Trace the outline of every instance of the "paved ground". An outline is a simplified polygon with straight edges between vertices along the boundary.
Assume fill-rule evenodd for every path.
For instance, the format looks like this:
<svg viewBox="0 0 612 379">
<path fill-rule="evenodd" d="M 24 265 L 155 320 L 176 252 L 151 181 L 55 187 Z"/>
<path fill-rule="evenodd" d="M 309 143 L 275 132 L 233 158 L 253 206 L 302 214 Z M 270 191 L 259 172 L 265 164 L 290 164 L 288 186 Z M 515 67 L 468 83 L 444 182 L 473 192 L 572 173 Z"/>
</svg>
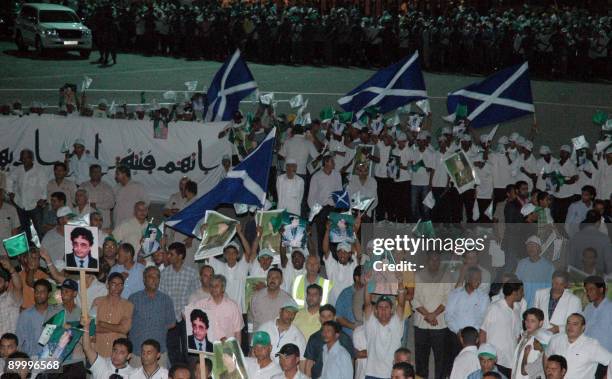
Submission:
<svg viewBox="0 0 612 379">
<path fill-rule="evenodd" d="M 117 66 L 103 67 L 90 63 L 99 56 L 94 52 L 89 60 L 82 60 L 75 54 L 65 54 L 41 59 L 34 57 L 33 53 L 19 54 L 12 42 L 0 42 L 0 64 L 2 75 L 0 79 L 0 102 L 4 103 L 19 99 L 25 104 L 37 99 L 53 106 L 57 103 L 56 89 L 67 82 L 80 84 L 84 74 L 94 79 L 89 96 L 91 101 L 103 98 L 109 101 L 136 103 L 140 101 L 139 91 L 147 90 L 146 99 L 161 98 L 162 92 L 168 90 L 184 90 L 184 81 L 198 80 L 201 86 L 209 84 L 215 72 L 220 66 L 221 62 L 193 61 L 162 57 L 146 57 L 130 54 L 119 54 Z M 574 82 L 553 82 L 533 81 L 532 86 L 536 103 L 537 117 L 541 132 L 535 143 L 546 143 L 556 147 L 567 142 L 569 138 L 583 133 L 592 141 L 598 134 L 598 128 L 590 121 L 596 109 L 603 109 L 612 114 L 612 85 Z M 296 93 L 303 93 L 309 100 L 309 110 L 316 116 L 322 107 L 334 104 L 339 97 L 372 75 L 373 71 L 361 69 L 329 67 L 330 68 L 249 64 L 261 91 L 274 91 L 277 99 L 288 99 Z M 439 116 L 445 115 L 445 94 L 479 79 L 474 77 L 426 73 L 425 79 L 434 114 L 434 129 L 444 125 Z M 533 121 L 530 117 L 502 126 L 507 135 L 512 129 L 526 134 Z M 279 112 L 289 111 L 286 103 L 280 103 Z"/>
</svg>

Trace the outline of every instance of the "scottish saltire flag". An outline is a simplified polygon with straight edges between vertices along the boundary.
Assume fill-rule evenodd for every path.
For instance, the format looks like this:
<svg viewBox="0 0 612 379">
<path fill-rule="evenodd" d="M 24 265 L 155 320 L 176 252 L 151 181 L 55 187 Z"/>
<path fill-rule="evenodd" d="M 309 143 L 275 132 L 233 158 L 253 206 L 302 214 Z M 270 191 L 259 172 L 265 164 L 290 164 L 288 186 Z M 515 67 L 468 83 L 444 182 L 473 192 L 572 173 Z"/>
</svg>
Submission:
<svg viewBox="0 0 612 379">
<path fill-rule="evenodd" d="M 345 189 L 339 191 L 335 191 L 331 194 L 334 201 L 335 205 L 336 208 L 345 209 L 350 209 L 351 207 L 351 202 L 350 197 L 348 192 L 345 187 Z"/>
<path fill-rule="evenodd" d="M 262 208 L 265 203 L 268 184 L 269 173 L 272 162 L 272 154 L 274 146 L 276 129 L 272 129 L 261 144 L 238 165 L 228 172 L 225 178 L 221 180 L 218 184 L 192 204 L 182 210 L 167 220 L 165 225 L 173 228 L 187 235 L 191 235 L 196 225 L 204 216 L 207 210 L 212 210 L 221 204 L 229 204 L 238 203 L 252 205 Z"/>
<path fill-rule="evenodd" d="M 449 114 L 455 113 L 459 105 L 467 107 L 467 118 L 470 122 L 470 126 L 477 128 L 496 124 L 534 113 L 533 101 L 527 62 L 507 68 L 500 71 L 480 82 L 472 84 L 449 94 L 447 98 L 447 110 Z"/>
<path fill-rule="evenodd" d="M 256 90 L 257 85 L 246 63 L 241 57 L 240 51 L 238 49 L 223 65 L 215 75 L 207 93 L 208 106 L 205 115 L 205 121 L 209 122 L 220 121 L 228 121 L 232 119 L 233 115 L 239 108 L 240 101 Z"/>
<path fill-rule="evenodd" d="M 342 97 L 338 102 L 345 111 L 354 113 L 358 120 L 361 116 L 366 108 L 377 106 L 383 114 L 396 109 L 411 102 L 428 98 L 424 80 L 420 66 L 418 52 L 416 52 L 411 56 L 379 71 L 365 82 Z"/>
</svg>

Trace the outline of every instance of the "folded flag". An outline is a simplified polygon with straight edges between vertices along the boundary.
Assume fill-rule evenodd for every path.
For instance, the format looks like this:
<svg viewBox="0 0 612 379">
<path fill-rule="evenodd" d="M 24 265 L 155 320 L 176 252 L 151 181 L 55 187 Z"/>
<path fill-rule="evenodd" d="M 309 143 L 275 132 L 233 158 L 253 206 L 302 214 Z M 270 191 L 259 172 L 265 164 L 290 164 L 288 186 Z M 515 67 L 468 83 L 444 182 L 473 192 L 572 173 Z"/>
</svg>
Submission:
<svg viewBox="0 0 612 379">
<path fill-rule="evenodd" d="M 320 204 L 316 204 L 316 202 L 311 208 L 309 213 L 308 220 L 310 222 L 312 222 L 318 213 L 322 210 L 322 206 Z"/>
<path fill-rule="evenodd" d="M 378 71 L 373 76 L 337 101 L 345 111 L 353 111 L 359 119 L 366 109 L 373 107 L 378 107 L 378 113 L 385 114 L 409 103 L 418 100 L 427 99 L 428 97 L 422 72 L 420 67 L 418 51 L 411 56 L 407 57 L 403 60 Z"/>
<path fill-rule="evenodd" d="M 490 220 L 493 220 L 493 207 L 494 201 L 491 201 L 486 209 L 484 213 Z"/>
<path fill-rule="evenodd" d="M 81 88 L 81 92 L 82 92 L 89 88 L 93 81 L 93 79 L 87 76 L 84 76 L 84 80 L 82 82 Z"/>
<path fill-rule="evenodd" d="M 511 120 L 534 113 L 534 108 L 527 62 L 498 71 L 481 82 L 475 83 L 450 93 L 447 98 L 447 109 L 448 113 L 455 112 L 455 117 L 463 116 L 463 110 L 458 113 L 458 104 L 465 105 L 467 109 L 465 116 L 470 122 L 471 126 L 475 128 L 483 127 Z"/>
<path fill-rule="evenodd" d="M 350 209 L 351 207 L 351 203 L 349 195 L 347 189 L 342 189 L 344 190 L 336 191 L 332 192 L 332 199 L 334 200 L 335 206 L 336 208 L 343 209 Z"/>
<path fill-rule="evenodd" d="M 559 171 L 553 171 L 555 172 L 551 173 L 551 180 L 553 184 L 554 185 L 559 187 L 565 184 L 565 176 L 558 172 Z"/>
<path fill-rule="evenodd" d="M 29 248 L 26 234 L 27 233 L 23 232 L 21 233 L 3 240 L 3 245 L 8 254 L 9 257 L 15 257 L 28 252 Z"/>
<path fill-rule="evenodd" d="M 428 237 L 430 238 L 435 236 L 435 233 L 432 221 L 431 220 L 427 221 L 423 221 L 419 219 L 416 224 L 412 231 L 415 235 L 420 236 Z"/>
<path fill-rule="evenodd" d="M 429 208 L 432 209 L 435 207 L 436 202 L 432 191 L 430 191 L 424 199 L 422 203 Z"/>
<path fill-rule="evenodd" d="M 40 249 L 41 245 L 40 239 L 34 226 L 32 221 L 30 221 L 30 227 L 31 241 L 37 249 Z"/>
<path fill-rule="evenodd" d="M 261 95 L 259 98 L 259 100 L 261 104 L 266 106 L 270 106 L 274 100 L 274 93 L 267 93 L 269 94 Z"/>
<path fill-rule="evenodd" d="M 300 93 L 289 100 L 289 104 L 292 109 L 300 108 L 304 103 L 304 100 L 302 95 Z"/>
<path fill-rule="evenodd" d="M 163 93 L 163 98 L 166 100 L 173 101 L 171 102 L 176 102 L 177 98 L 177 95 L 175 91 L 167 91 Z"/>
<path fill-rule="evenodd" d="M 374 199 L 373 198 L 363 197 L 362 199 L 360 192 L 358 192 L 351 197 L 352 209 L 355 209 L 364 212 L 367 210 L 374 201 Z"/>
</svg>

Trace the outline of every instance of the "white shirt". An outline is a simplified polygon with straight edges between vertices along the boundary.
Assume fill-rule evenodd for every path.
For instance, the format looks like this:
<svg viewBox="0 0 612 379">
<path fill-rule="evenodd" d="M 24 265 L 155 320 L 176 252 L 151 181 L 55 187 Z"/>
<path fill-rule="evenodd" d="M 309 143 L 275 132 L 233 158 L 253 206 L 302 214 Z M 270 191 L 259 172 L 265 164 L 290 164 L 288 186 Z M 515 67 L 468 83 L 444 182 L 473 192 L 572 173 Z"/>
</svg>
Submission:
<svg viewBox="0 0 612 379">
<path fill-rule="evenodd" d="M 230 267 L 227 263 L 221 261 L 215 258 L 210 258 L 208 261 L 209 265 L 213 267 L 215 274 L 224 275 L 227 281 L 227 284 L 225 292 L 228 297 L 237 303 L 240 308 L 241 313 L 245 313 L 246 309 L 244 302 L 245 302 L 245 289 L 246 279 L 249 269 L 249 265 L 246 261 L 244 255 L 236 264 L 234 267 Z"/>
<path fill-rule="evenodd" d="M 484 166 L 482 168 L 474 167 L 475 171 L 481 183 L 477 186 L 477 199 L 492 199 L 493 193 L 493 176 L 492 172 L 493 168 L 489 162 L 485 162 Z"/>
<path fill-rule="evenodd" d="M 490 153 L 488 157 L 493 167 L 493 178 L 494 188 L 505 188 L 509 184 L 515 183 L 512 177 L 511 172 L 511 164 L 508 163 L 508 160 L 505 153 L 494 152 L 496 153 Z"/>
<path fill-rule="evenodd" d="M 137 255 L 141 247 L 141 239 L 143 238 L 143 234 L 146 229 L 149 223 L 145 220 L 141 223 L 134 217 L 125 220 L 114 229 L 113 234 L 114 238 L 118 241 L 131 244 Z"/>
<path fill-rule="evenodd" d="M 145 372 L 143 367 L 138 368 L 135 373 L 131 374 L 128 379 L 167 379 L 168 377 L 168 370 L 165 368 L 160 366 L 152 375 L 148 376 Z"/>
<path fill-rule="evenodd" d="M 536 291 L 534 298 L 534 307 L 538 308 L 544 312 L 544 322 L 542 327 L 546 329 L 551 328 L 553 324 L 559 327 L 560 331 L 564 331 L 567 318 L 572 314 L 581 312 L 581 300 L 568 289 L 565 289 L 557 304 L 552 316 L 550 319 L 548 309 L 550 297 L 550 288 L 544 288 Z"/>
<path fill-rule="evenodd" d="M 282 370 L 278 364 L 273 361 L 262 369 L 255 358 L 247 357 L 245 360 L 246 368 L 248 375 L 249 379 L 269 379 L 276 375 L 281 375 L 283 374 Z"/>
<path fill-rule="evenodd" d="M 306 341 L 304 336 L 300 330 L 295 325 L 291 324 L 288 330 L 280 333 L 277 326 L 278 317 L 277 319 L 269 321 L 263 323 L 258 330 L 267 332 L 270 336 L 272 349 L 271 354 L 275 363 L 279 364 L 279 358 L 275 356 L 285 344 L 291 343 L 297 345 L 300 351 L 300 359 L 304 360 L 304 354 L 306 347 Z"/>
<path fill-rule="evenodd" d="M 443 153 L 437 150 L 434 154 L 434 167 L 435 172 L 432 181 L 432 187 L 444 188 L 449 182 L 449 177 L 447 172 L 444 166 L 444 161 L 450 154 L 448 149 L 446 153 Z"/>
<path fill-rule="evenodd" d="M 367 350 L 367 342 L 365 332 L 365 325 L 360 325 L 354 329 L 352 338 L 355 351 L 363 350 Z M 365 373 L 367 362 L 367 358 L 357 358 L 355 361 L 355 379 L 364 379 L 366 374 Z"/>
<path fill-rule="evenodd" d="M 334 282 L 334 285 L 330 293 L 330 299 L 332 299 L 334 305 L 336 300 L 344 289 L 353 285 L 353 272 L 358 263 L 354 255 L 351 260 L 344 265 L 335 259 L 330 252 L 328 256 L 324 258 L 325 267 L 328 279 Z"/>
<path fill-rule="evenodd" d="M 106 228 L 110 227 L 112 221 L 110 212 L 115 204 L 115 198 L 113 188 L 107 183 L 103 181 L 95 185 L 90 181 L 81 183 L 80 188 L 87 190 L 88 198 L 90 203 L 95 203 L 96 208 L 102 213 L 103 219 L 103 227 Z"/>
<path fill-rule="evenodd" d="M 566 358 L 568 368 L 564 379 L 575 379 L 594 378 L 598 363 L 608 367 L 608 377 L 612 371 L 612 354 L 602 347 L 597 340 L 586 336 L 582 335 L 572 343 L 569 342 L 566 334 L 561 333 L 553 336 L 549 344 L 546 353 L 549 356 L 554 354 L 561 355 Z"/>
<path fill-rule="evenodd" d="M 594 183 L 596 187 L 597 197 L 596 195 L 596 199 L 609 200 L 612 193 L 612 164 L 608 164 L 605 158 L 598 161 L 598 169 L 594 176 Z"/>
<path fill-rule="evenodd" d="M 292 379 L 309 379 L 311 378 L 307 376 L 298 370 L 297 372 Z M 287 379 L 287 378 L 284 373 L 279 374 L 275 375 L 270 379 Z"/>
<path fill-rule="evenodd" d="M 108 290 L 105 284 L 96 279 L 94 279 L 91 285 L 87 289 L 87 309 L 91 309 L 94 300 L 98 297 L 102 297 L 108 295 Z M 77 296 L 75 299 L 76 305 L 82 309 L 85 309 L 81 305 L 81 297 Z"/>
<path fill-rule="evenodd" d="M 284 209 L 288 212 L 297 215 L 301 215 L 301 205 L 304 192 L 304 180 L 300 177 L 296 175 L 291 179 L 288 178 L 286 174 L 278 176 L 276 184 L 278 199 L 277 209 Z"/>
<path fill-rule="evenodd" d="M 377 192 L 377 183 L 375 179 L 368 176 L 365 184 L 362 184 L 361 181 L 357 175 L 351 175 L 349 181 L 348 185 L 347 190 L 351 199 L 359 192 L 361 199 L 368 198 L 374 199 L 367 211 L 367 215 L 371 216 L 373 211 L 376 207 L 378 203 Z"/>
<path fill-rule="evenodd" d="M 293 284 L 295 280 L 298 276 L 306 274 L 305 264 L 300 270 L 295 269 L 295 268 L 289 254 L 287 264 L 285 268 L 281 268 L 283 273 L 283 282 L 281 288 L 288 293 L 292 293 Z"/>
<path fill-rule="evenodd" d="M 116 204 L 113 211 L 114 221 L 114 226 L 118 225 L 123 221 L 133 216 L 134 206 L 138 201 L 143 201 L 148 204 L 149 202 L 149 197 L 148 192 L 142 184 L 131 180 L 124 186 L 119 184 L 115 188 L 115 196 Z"/>
<path fill-rule="evenodd" d="M 522 329 L 520 310 L 520 305 L 515 303 L 513 310 L 509 307 L 504 299 L 491 303 L 488 309 L 481 329 L 487 333 L 486 342 L 490 343 L 496 347 L 497 351 L 497 364 L 510 369 L 513 365 L 513 357 L 515 348 Z"/>
<path fill-rule="evenodd" d="M 94 379 L 108 379 L 110 375 L 117 373 L 125 378 L 128 378 L 137 371 L 131 366 L 126 362 L 126 366 L 120 369 L 116 368 L 112 363 L 110 358 L 106 358 L 98 355 L 95 361 L 91 366 L 90 370 Z"/>
<path fill-rule="evenodd" d="M 73 181 L 78 185 L 82 184 L 84 182 L 89 180 L 89 172 L 90 166 L 94 164 L 98 164 L 102 166 L 100 162 L 94 156 L 89 153 L 85 152 L 80 158 L 75 154 L 70 158 L 69 162 L 70 176 Z"/>
<path fill-rule="evenodd" d="M 527 359 L 527 363 L 532 363 L 537 360 L 541 360 L 541 356 L 539 351 L 535 350 L 533 346 L 534 341 L 534 337 L 530 336 L 524 335 L 519 342 L 516 347 L 514 354 L 514 364 L 512 368 L 512 379 L 530 379 L 529 375 L 521 375 L 521 368 L 524 352 L 526 346 L 531 346 L 531 350 L 529 354 Z"/>
<path fill-rule="evenodd" d="M 543 174 L 549 174 L 553 172 L 555 168 L 558 164 L 558 159 L 551 157 L 550 162 L 547 163 L 543 158 L 537 159 L 537 173 L 538 177 L 536 185 L 536 188 L 542 191 L 547 191 L 546 181 L 550 179 L 543 179 Z M 548 192 L 553 192 L 550 188 Z"/>
<path fill-rule="evenodd" d="M 14 169 L 7 178 L 7 193 L 15 193 L 14 201 L 17 206 L 25 210 L 31 210 L 36 208 L 38 200 L 47 200 L 47 184 L 49 181 L 49 174 L 44 168 L 34 165 L 30 170 L 26 171 L 22 165 Z"/>
<path fill-rule="evenodd" d="M 407 166 L 407 169 L 403 169 L 399 168 L 399 177 L 394 182 L 401 182 L 410 181 L 412 178 L 412 172 L 409 166 L 410 158 L 412 153 L 410 147 L 406 145 L 403 150 L 398 147 L 393 149 L 392 154 L 398 156 L 400 159 L 400 164 L 403 166 Z"/>
<path fill-rule="evenodd" d="M 285 161 L 289 159 L 294 159 L 297 164 L 297 168 L 296 172 L 301 175 L 306 175 L 306 169 L 309 158 L 316 158 L 319 154 L 314 144 L 303 136 L 299 134 L 293 136 L 284 142 L 278 154 L 285 158 Z"/>
<path fill-rule="evenodd" d="M 342 190 L 342 183 L 340 174 L 334 170 L 328 175 L 322 170 L 319 170 L 311 179 L 308 197 L 308 205 L 312 208 L 314 204 L 318 204 L 322 206 L 331 205 L 329 206 L 334 206 L 335 204 L 331 196 L 332 192 Z"/>
<path fill-rule="evenodd" d="M 563 165 L 557 164 L 556 169 L 562 175 L 568 178 L 572 177 L 578 174 L 576 167 L 572 161 L 569 158 Z M 574 195 L 574 184 L 564 184 L 560 186 L 560 187 L 558 192 L 554 192 L 554 195 L 559 198 L 566 198 Z"/>
<path fill-rule="evenodd" d="M 427 148 L 422 152 L 417 147 L 412 150 L 411 162 L 416 165 L 419 161 L 423 160 L 425 167 L 420 167 L 415 173 L 413 170 L 412 179 L 412 185 L 425 186 L 429 185 L 430 174 L 425 168 L 431 168 L 433 169 L 436 165 L 434 152 Z"/>
<path fill-rule="evenodd" d="M 426 269 L 420 271 L 415 274 L 415 283 L 414 298 L 411 304 L 415 310 L 420 307 L 424 307 L 427 311 L 432 312 L 436 310 L 441 304 L 446 306 L 449 294 L 453 289 L 453 281 L 448 272 L 440 272 L 433 276 Z M 447 327 L 445 319 L 445 312 L 440 313 L 436 318 L 438 324 L 433 326 L 426 322 L 423 315 L 418 312 L 414 312 L 414 326 L 421 329 L 443 329 Z"/>
<path fill-rule="evenodd" d="M 394 313 L 388 324 L 383 326 L 373 313 L 365 322 L 368 356 L 366 366 L 366 376 L 372 376 L 382 378 L 388 378 L 392 370 L 392 365 L 394 353 L 401 345 L 401 341 L 404 330 L 404 322 Z"/>
<path fill-rule="evenodd" d="M 537 162 L 532 153 L 526 159 L 522 153 L 518 159 L 518 164 L 519 170 L 515 181 L 524 181 L 528 184 L 528 188 L 531 193 L 533 186 L 533 180 L 522 172 L 520 170 L 521 167 L 527 172 L 531 174 L 538 174 L 538 169 Z"/>
<path fill-rule="evenodd" d="M 387 168 L 387 164 L 391 151 L 391 145 L 387 146 L 381 139 L 376 145 L 379 155 L 379 162 L 375 163 L 374 170 L 374 176 L 378 178 L 388 178 Z"/>
<path fill-rule="evenodd" d="M 481 369 L 477 353 L 477 346 L 468 346 L 463 348 L 459 354 L 458 354 L 453 363 L 452 370 L 450 375 L 450 379 L 465 379 L 468 375 L 477 370 Z"/>
</svg>

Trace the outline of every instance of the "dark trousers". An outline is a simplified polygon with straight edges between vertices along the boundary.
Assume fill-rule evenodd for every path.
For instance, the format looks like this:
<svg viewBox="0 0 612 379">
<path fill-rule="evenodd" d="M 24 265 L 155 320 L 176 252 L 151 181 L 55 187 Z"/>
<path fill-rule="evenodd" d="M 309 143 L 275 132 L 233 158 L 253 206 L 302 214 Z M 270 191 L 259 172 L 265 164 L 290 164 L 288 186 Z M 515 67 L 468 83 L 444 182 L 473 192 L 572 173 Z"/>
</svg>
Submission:
<svg viewBox="0 0 612 379">
<path fill-rule="evenodd" d="M 393 179 L 389 178 L 383 178 L 375 177 L 377 184 L 377 190 L 378 204 L 376 210 L 376 216 L 377 220 L 382 220 L 388 218 L 390 214 L 390 205 L 393 204 L 390 200 L 390 190 L 393 183 Z"/>
<path fill-rule="evenodd" d="M 436 203 L 432 211 L 432 221 L 435 223 L 461 223 L 461 205 L 459 201 L 459 194 L 455 188 L 433 187 L 432 190 Z"/>
<path fill-rule="evenodd" d="M 309 208 L 308 203 L 307 201 L 309 192 L 310 182 L 311 175 L 307 174 L 302 175 L 298 174 L 296 174 L 304 180 L 304 191 L 302 199 L 301 210 L 302 216 L 307 217 L 308 217 L 309 212 Z"/>
<path fill-rule="evenodd" d="M 440 330 L 422 329 L 415 327 L 415 352 L 416 374 L 421 377 L 425 378 L 429 378 L 429 361 L 430 351 L 433 350 L 435 365 L 435 379 L 443 379 L 447 374 L 447 342 L 449 330 L 446 328 Z"/>
<path fill-rule="evenodd" d="M 461 204 L 465 208 L 466 218 L 466 222 L 470 223 L 474 222 L 472 218 L 473 214 L 473 210 L 475 199 L 475 189 L 471 189 L 466 191 L 459 195 Z"/>
<path fill-rule="evenodd" d="M 324 206 L 314 219 L 315 224 L 317 233 L 317 253 L 321 258 L 323 253 L 322 250 L 322 241 L 325 233 L 327 220 L 330 213 L 336 209 L 332 206 Z"/>
<path fill-rule="evenodd" d="M 87 371 L 83 362 L 73 363 L 74 364 L 63 365 L 61 368 L 61 373 L 46 374 L 44 373 L 36 377 L 42 379 L 81 379 L 87 377 Z"/>
<path fill-rule="evenodd" d="M 404 181 L 402 182 L 393 182 L 391 185 L 392 190 L 390 194 L 391 200 L 391 205 L 389 208 L 390 213 L 389 218 L 393 221 L 403 223 L 407 223 L 411 221 L 411 181 Z"/>
<path fill-rule="evenodd" d="M 35 207 L 34 209 L 30 210 L 25 210 L 17 207 L 17 211 L 20 223 L 28 238 L 28 240 L 31 240 L 30 225 L 30 220 L 31 220 L 39 236 L 42 236 L 42 228 L 43 216 L 44 208 Z"/>
<path fill-rule="evenodd" d="M 559 198 L 555 197 L 553 203 L 551 207 L 551 212 L 555 223 L 564 223 L 568 212 L 569 207 L 574 200 L 574 196 L 563 198 Z"/>
<path fill-rule="evenodd" d="M 480 216 L 478 220 L 476 220 L 480 223 L 491 223 L 492 219 L 485 215 L 485 212 L 491 203 L 492 199 L 477 199 Z"/>
<path fill-rule="evenodd" d="M 175 365 L 177 363 L 187 363 L 187 352 L 186 329 L 185 320 L 181 320 L 183 321 L 178 322 L 174 328 L 168 330 L 167 335 L 167 342 L 168 358 L 171 365 Z"/>
</svg>

